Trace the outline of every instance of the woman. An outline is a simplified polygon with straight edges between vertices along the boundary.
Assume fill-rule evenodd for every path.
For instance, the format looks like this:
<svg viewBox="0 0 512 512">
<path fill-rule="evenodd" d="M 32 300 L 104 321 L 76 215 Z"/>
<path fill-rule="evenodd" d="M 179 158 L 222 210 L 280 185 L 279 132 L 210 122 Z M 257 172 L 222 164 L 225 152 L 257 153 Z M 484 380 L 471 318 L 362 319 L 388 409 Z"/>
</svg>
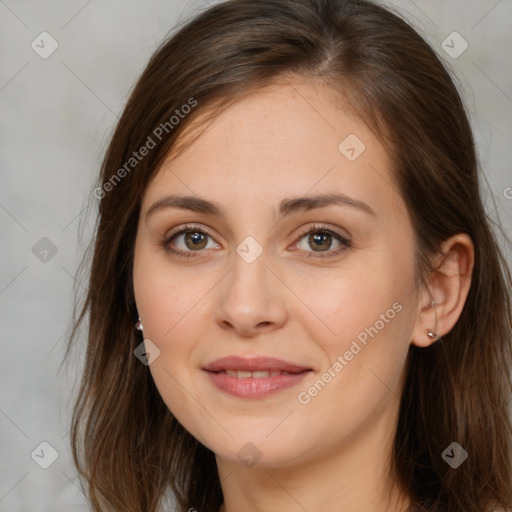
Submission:
<svg viewBox="0 0 512 512">
<path fill-rule="evenodd" d="M 94 511 L 163 511 L 165 492 L 171 488 L 179 511 L 416 511 L 479 512 L 512 508 L 511 425 L 509 416 L 511 348 L 510 272 L 494 238 L 481 200 L 474 140 L 465 110 L 451 78 L 428 44 L 400 17 L 371 2 L 350 0 L 232 0 L 213 6 L 190 21 L 156 51 L 133 91 L 110 143 L 94 195 L 100 200 L 88 292 L 71 339 L 88 314 L 89 328 L 85 369 L 73 419 L 71 447 Z"/>
</svg>

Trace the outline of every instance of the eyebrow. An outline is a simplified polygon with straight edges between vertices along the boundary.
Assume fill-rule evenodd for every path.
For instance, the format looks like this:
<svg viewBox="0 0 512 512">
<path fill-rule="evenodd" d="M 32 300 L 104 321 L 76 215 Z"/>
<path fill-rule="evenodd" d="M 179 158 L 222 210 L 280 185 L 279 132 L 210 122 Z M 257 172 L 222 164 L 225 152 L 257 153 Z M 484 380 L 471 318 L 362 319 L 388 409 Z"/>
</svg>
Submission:
<svg viewBox="0 0 512 512">
<path fill-rule="evenodd" d="M 279 203 L 278 216 L 283 217 L 291 214 L 334 205 L 351 207 L 376 217 L 375 211 L 366 203 L 343 194 L 338 193 L 336 194 L 327 194 L 284 199 Z M 199 213 L 214 215 L 222 219 L 226 218 L 224 209 L 217 203 L 195 196 L 191 196 L 169 195 L 157 200 L 148 210 L 145 216 L 146 221 L 157 211 L 168 208 L 175 208 L 187 210 Z M 276 216 L 275 209 L 274 216 Z"/>
</svg>

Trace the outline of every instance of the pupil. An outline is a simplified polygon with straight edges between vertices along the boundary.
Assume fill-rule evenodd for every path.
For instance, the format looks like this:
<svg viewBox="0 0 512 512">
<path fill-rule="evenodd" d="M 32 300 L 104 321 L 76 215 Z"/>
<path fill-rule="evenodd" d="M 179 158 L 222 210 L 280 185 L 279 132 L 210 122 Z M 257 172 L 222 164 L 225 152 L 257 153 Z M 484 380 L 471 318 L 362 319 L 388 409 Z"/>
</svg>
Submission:
<svg viewBox="0 0 512 512">
<path fill-rule="evenodd" d="M 329 249 L 331 245 L 331 241 L 330 239 L 331 235 L 327 233 L 314 233 L 309 236 L 309 242 L 312 243 L 312 246 L 315 247 L 322 249 Z M 326 243 L 326 240 L 328 240 L 328 243 Z"/>
<path fill-rule="evenodd" d="M 194 249 L 200 249 L 204 247 L 206 238 L 203 233 L 195 232 L 190 232 L 186 234 L 186 238 L 185 238 L 187 245 L 187 247 Z M 188 242 L 192 242 L 192 247 L 188 246 Z M 202 246 L 201 242 L 203 242 Z"/>
</svg>

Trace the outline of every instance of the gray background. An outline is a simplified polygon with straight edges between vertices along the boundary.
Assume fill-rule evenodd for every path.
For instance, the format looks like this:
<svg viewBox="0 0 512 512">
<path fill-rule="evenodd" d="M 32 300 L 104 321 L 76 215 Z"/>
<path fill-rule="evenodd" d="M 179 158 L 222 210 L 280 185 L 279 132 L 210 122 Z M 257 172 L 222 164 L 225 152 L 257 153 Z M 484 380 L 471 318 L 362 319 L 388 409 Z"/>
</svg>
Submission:
<svg viewBox="0 0 512 512">
<path fill-rule="evenodd" d="M 68 433 L 73 386 L 80 367 L 78 355 L 72 365 L 58 371 L 70 325 L 76 269 L 88 238 L 78 240 L 80 214 L 86 205 L 109 136 L 134 83 L 154 49 L 174 25 L 204 8 L 206 0 L 105 0 L 41 1 L 29 0 L 0 0 L 0 43 L 2 62 L 0 69 L 0 173 L 0 222 L 2 238 L 2 263 L 0 267 L 0 308 L 2 347 L 0 365 L 0 512 L 46 512 L 87 510 L 71 459 Z M 512 222 L 511 134 L 512 104 L 511 28 L 512 8 L 511 0 L 404 0 L 389 2 L 400 9 L 440 53 L 456 75 L 472 119 L 485 176 L 484 194 L 491 217 L 499 217 L 510 237 Z M 460 57 L 452 58 L 442 49 L 442 42 L 456 30 L 470 45 Z M 58 49 L 45 60 L 30 45 L 45 30 L 58 42 Z M 59 455 L 49 469 L 43 469 L 30 457 L 40 461 L 49 460 L 49 451 L 37 447 L 46 440 Z M 92 221 L 89 217 L 85 233 L 91 233 Z M 461 48 L 460 43 L 448 41 L 456 50 Z"/>
</svg>

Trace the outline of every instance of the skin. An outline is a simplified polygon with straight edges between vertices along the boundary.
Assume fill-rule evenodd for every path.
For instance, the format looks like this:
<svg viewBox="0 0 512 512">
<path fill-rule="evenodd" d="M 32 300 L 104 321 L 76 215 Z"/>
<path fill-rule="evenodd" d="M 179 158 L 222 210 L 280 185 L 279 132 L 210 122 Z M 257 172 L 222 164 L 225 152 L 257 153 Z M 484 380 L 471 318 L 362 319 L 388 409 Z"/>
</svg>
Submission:
<svg viewBox="0 0 512 512">
<path fill-rule="evenodd" d="M 410 344 L 425 347 L 435 342 L 424 333 L 428 327 L 442 336 L 452 328 L 460 314 L 469 289 L 474 255 L 470 238 L 460 234 L 444 242 L 445 258 L 439 257 L 427 287 L 420 287 L 414 272 L 413 233 L 407 209 L 394 184 L 389 156 L 377 138 L 360 119 L 335 106 L 320 83 L 296 78 L 288 84 L 276 84 L 246 96 L 224 111 L 195 142 L 176 158 L 170 154 L 144 194 L 135 247 L 134 290 L 145 339 L 150 339 L 161 352 L 149 368 L 162 398 L 181 424 L 197 439 L 215 453 L 224 496 L 223 512 L 375 511 L 404 510 L 409 497 L 389 476 L 390 456 L 405 375 L 404 366 Z M 210 361 L 229 355 L 252 356 L 267 355 L 310 367 L 314 370 L 297 386 L 260 399 L 238 399 L 216 389 L 201 368 Z M 394 303 L 402 307 L 352 359 L 305 405 L 298 398 L 348 351 L 359 334 L 382 318 Z M 297 212 L 281 218 L 272 216 L 283 198 L 341 193 L 370 205 L 374 215 L 353 206 L 335 205 Z M 170 194 L 193 195 L 218 203 L 225 211 L 225 218 L 178 208 L 162 208 L 145 218 L 153 203 Z M 199 250 L 181 234 L 169 244 L 176 250 L 194 254 L 183 259 L 164 251 L 166 237 L 192 223 L 210 231 Z M 350 240 L 350 246 L 335 254 L 342 245 L 333 237 L 320 240 L 320 248 L 299 230 L 320 224 Z M 355 134 L 367 147 L 355 161 L 349 161 L 337 148 L 349 134 Z M 262 247 L 262 253 L 250 264 L 237 254 L 236 247 L 249 235 Z M 250 468 L 236 454 L 250 441 L 261 458 Z"/>
</svg>

